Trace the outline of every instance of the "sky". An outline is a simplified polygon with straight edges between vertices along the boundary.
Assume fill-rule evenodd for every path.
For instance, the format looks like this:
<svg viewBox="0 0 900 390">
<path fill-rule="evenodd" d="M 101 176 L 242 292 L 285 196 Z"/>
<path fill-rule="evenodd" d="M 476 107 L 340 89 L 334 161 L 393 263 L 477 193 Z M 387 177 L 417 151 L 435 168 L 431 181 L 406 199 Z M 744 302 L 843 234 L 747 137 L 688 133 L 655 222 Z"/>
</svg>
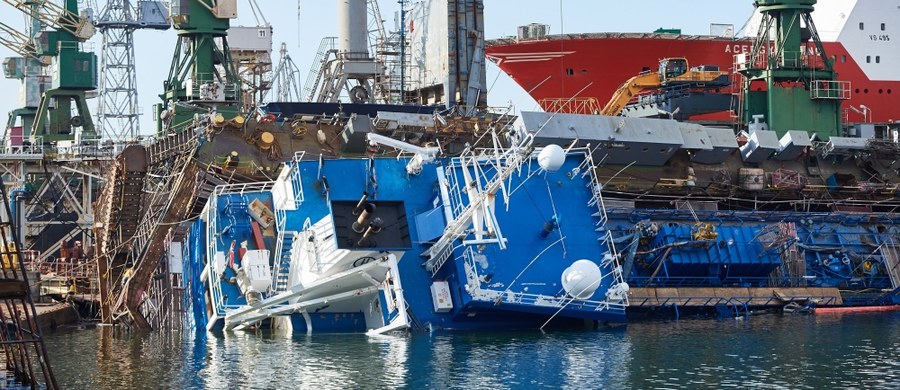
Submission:
<svg viewBox="0 0 900 390">
<path fill-rule="evenodd" d="M 634 1 L 612 0 L 484 0 L 485 34 L 487 39 L 516 35 L 517 26 L 533 23 L 550 24 L 550 34 L 596 32 L 650 32 L 658 28 L 680 28 L 685 34 L 708 34 L 710 23 L 733 24 L 737 30 L 746 23 L 753 9 L 751 0 L 640 0 Z M 300 69 L 300 86 L 304 84 L 321 38 L 337 35 L 336 0 L 256 0 L 267 22 L 273 26 L 273 61 L 277 62 L 277 51 L 282 41 L 286 43 L 290 55 Z M 152 116 L 152 105 L 158 102 L 163 80 L 167 77 L 176 40 L 174 31 L 138 30 L 134 35 L 138 82 L 139 104 L 143 113 L 140 123 L 142 134 L 151 134 L 155 128 Z M 488 61 L 486 79 L 489 87 L 488 102 L 491 106 L 506 107 L 512 104 L 517 111 L 537 110 L 538 106 L 523 89 Z M 0 112 L 8 112 L 18 106 L 18 80 L 0 79 Z M 24 31 L 26 23 L 21 13 L 5 3 L 0 3 L 0 21 Z M 396 0 L 380 0 L 379 4 L 386 29 L 394 30 L 395 13 L 400 9 Z M 231 25 L 254 26 L 258 23 L 248 5 L 250 0 L 238 0 L 239 16 Z M 97 51 L 99 67 L 100 33 L 86 43 L 86 49 Z M 12 56 L 14 52 L 0 45 L 0 57 Z M 97 99 L 90 99 L 88 104 L 96 116 Z M 106 0 L 96 0 L 102 5 Z"/>
</svg>

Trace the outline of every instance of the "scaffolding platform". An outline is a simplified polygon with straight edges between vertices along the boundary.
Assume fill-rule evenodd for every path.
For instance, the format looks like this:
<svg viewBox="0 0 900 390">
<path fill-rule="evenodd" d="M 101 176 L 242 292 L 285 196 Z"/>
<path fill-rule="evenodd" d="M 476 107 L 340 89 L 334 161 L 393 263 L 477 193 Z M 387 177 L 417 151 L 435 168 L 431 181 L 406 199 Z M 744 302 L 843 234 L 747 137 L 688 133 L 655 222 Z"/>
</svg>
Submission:
<svg viewBox="0 0 900 390">
<path fill-rule="evenodd" d="M 803 287 L 793 288 L 776 288 L 768 287 L 748 288 L 738 287 L 716 288 L 692 288 L 686 287 L 678 288 L 645 287 L 641 288 L 631 288 L 629 292 L 630 308 L 647 308 L 669 306 L 691 307 L 695 308 L 712 307 L 719 305 L 735 305 L 759 307 L 780 307 L 792 301 L 802 302 L 813 300 L 818 301 L 818 305 L 839 305 L 843 304 L 840 292 L 837 288 Z"/>
</svg>

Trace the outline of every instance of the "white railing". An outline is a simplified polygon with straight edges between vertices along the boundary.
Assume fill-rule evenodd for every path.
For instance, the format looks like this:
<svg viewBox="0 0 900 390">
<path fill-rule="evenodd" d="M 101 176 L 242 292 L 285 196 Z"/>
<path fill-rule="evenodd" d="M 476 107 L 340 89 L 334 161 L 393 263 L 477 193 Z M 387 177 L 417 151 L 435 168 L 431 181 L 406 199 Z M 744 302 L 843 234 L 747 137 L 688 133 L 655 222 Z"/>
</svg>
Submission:
<svg viewBox="0 0 900 390">
<path fill-rule="evenodd" d="M 825 69 L 827 65 L 820 55 L 812 53 L 808 51 L 784 51 L 774 57 L 767 53 L 762 52 L 755 55 L 749 52 L 745 53 L 738 53 L 733 56 L 734 60 L 734 69 L 739 71 L 753 69 L 768 69 L 770 63 L 782 68 Z"/>
<path fill-rule="evenodd" d="M 43 136 L 24 136 L 19 134 L 17 135 L 9 135 L 3 142 L 3 154 L 12 155 L 43 155 Z"/>
<path fill-rule="evenodd" d="M 304 195 L 299 164 L 305 156 L 306 151 L 298 151 L 294 153 L 292 160 L 294 168 L 290 177 L 294 192 L 295 207 L 299 207 L 304 200 Z"/>
<path fill-rule="evenodd" d="M 275 181 L 267 181 L 263 182 L 240 183 L 220 185 L 215 187 L 212 195 L 214 196 L 235 194 L 244 195 L 250 193 L 270 191 Z"/>
<path fill-rule="evenodd" d="M 454 242 L 469 235 L 468 230 L 474 216 L 481 216 L 490 238 L 480 238 L 471 242 L 479 244 L 495 243 L 505 250 L 505 240 L 490 203 L 498 191 L 502 191 L 504 198 L 508 203 L 508 185 L 504 183 L 516 172 L 520 172 L 522 164 L 530 158 L 523 153 L 528 150 L 532 140 L 530 136 L 518 144 L 506 150 L 498 146 L 490 149 L 466 150 L 458 157 L 452 159 L 445 171 L 448 180 L 453 221 L 449 221 L 442 235 L 434 245 L 421 255 L 427 259 L 424 264 L 434 277 L 449 256 L 442 253 L 453 246 Z M 467 203 L 462 199 L 464 190 L 468 199 Z M 462 175 L 462 181 L 455 176 Z M 499 144 L 495 136 L 495 146 Z"/>
<path fill-rule="evenodd" d="M 322 221 L 311 226 L 309 230 L 315 239 L 312 241 L 314 254 L 309 260 L 310 268 L 313 272 L 320 274 L 326 272 L 333 266 L 337 264 L 350 251 L 345 249 L 339 249 L 337 243 L 337 239 L 333 232 L 334 231 L 332 215 L 330 214 Z"/>
<path fill-rule="evenodd" d="M 284 243 L 287 232 L 286 228 L 287 220 L 287 209 L 275 204 L 276 225 L 277 233 L 275 253 L 273 276 L 275 281 L 273 289 L 276 293 L 281 292 L 278 285 L 278 281 L 283 270 L 282 268 L 291 266 L 290 256 L 288 256 L 287 264 L 285 264 L 284 253 Z M 299 163 L 305 155 L 305 151 L 295 152 L 289 165 L 289 173 L 287 179 L 290 183 L 285 183 L 285 185 L 291 185 L 293 190 L 293 209 L 295 210 L 300 207 L 304 199 Z M 275 190 L 273 181 L 271 190 Z"/>
<path fill-rule="evenodd" d="M 215 256 L 219 241 L 217 222 L 217 209 L 216 205 L 217 197 L 214 193 L 210 197 L 204 210 L 207 215 L 207 240 L 212 242 L 207 247 L 207 281 L 210 292 L 210 296 L 212 309 L 216 315 L 221 316 L 225 314 L 225 306 L 222 298 L 223 296 L 220 283 Z M 228 255 L 226 252 L 226 260 Z"/>
<path fill-rule="evenodd" d="M 824 80 L 816 80 L 812 82 L 811 95 L 809 96 L 813 99 L 827 99 L 846 100 L 851 98 L 851 83 L 848 81 Z"/>
<path fill-rule="evenodd" d="M 619 254 L 612 236 L 611 230 L 604 228 L 608 218 L 602 194 L 603 186 L 600 182 L 596 174 L 596 166 L 594 163 L 592 154 L 589 150 L 585 150 L 585 159 L 579 167 L 584 166 L 582 176 L 589 175 L 588 185 L 591 189 L 592 197 L 588 203 L 588 207 L 597 207 L 597 213 L 593 214 L 598 218 L 597 227 L 602 228 L 603 234 L 602 241 L 605 243 L 609 251 L 611 264 L 610 265 L 614 271 L 612 273 L 614 280 L 613 285 L 625 282 L 626 275 L 622 275 L 621 268 L 619 262 Z M 627 293 L 622 302 L 626 307 L 628 304 Z"/>
<path fill-rule="evenodd" d="M 468 265 L 467 270 L 472 275 L 467 275 L 468 285 L 473 286 L 473 290 L 469 291 L 473 299 L 486 302 L 517 304 L 540 307 L 557 308 L 569 307 L 582 311 L 600 311 L 612 309 L 624 310 L 628 304 L 627 300 L 620 302 L 613 302 L 608 299 L 600 301 L 596 300 L 582 300 L 550 295 L 534 294 L 509 290 L 503 290 L 481 289 L 480 284 L 481 277 L 477 271 L 477 263 L 474 258 L 474 251 L 469 247 L 463 252 L 462 256 Z"/>
<path fill-rule="evenodd" d="M 274 264 L 272 277 L 274 281 L 272 284 L 272 290 L 276 293 L 282 292 L 279 285 L 279 277 L 283 267 L 285 266 L 283 253 L 284 247 L 284 238 L 286 234 L 286 210 L 276 207 L 275 211 L 276 219 L 276 228 L 278 232 L 276 240 L 276 246 L 274 252 Z"/>
</svg>

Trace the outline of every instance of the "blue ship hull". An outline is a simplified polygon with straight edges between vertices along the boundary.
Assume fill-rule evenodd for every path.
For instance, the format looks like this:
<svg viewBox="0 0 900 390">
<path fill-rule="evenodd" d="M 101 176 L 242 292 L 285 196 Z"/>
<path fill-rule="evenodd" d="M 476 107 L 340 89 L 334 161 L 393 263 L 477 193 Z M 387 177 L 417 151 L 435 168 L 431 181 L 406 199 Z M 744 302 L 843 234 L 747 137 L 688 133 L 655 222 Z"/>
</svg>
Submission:
<svg viewBox="0 0 900 390">
<path fill-rule="evenodd" d="M 731 200 L 691 193 L 697 181 L 690 169 L 686 179 L 660 178 L 651 192 L 623 191 L 619 172 L 664 164 L 678 148 L 642 147 L 654 141 L 665 145 L 697 130 L 674 123 L 527 113 L 520 118 L 506 148 L 495 134 L 493 150 L 466 149 L 456 158 L 432 158 L 430 150 L 371 133 L 358 139 L 413 151 L 414 158 L 377 157 L 327 159 L 296 154 L 274 181 L 217 187 L 184 244 L 186 299 L 195 327 L 216 330 L 263 328 L 303 333 L 364 332 L 375 334 L 408 329 L 523 329 L 566 324 L 626 322 L 626 309 L 712 309 L 732 315 L 758 308 L 810 309 L 816 306 L 897 304 L 900 298 L 900 244 L 893 239 L 900 233 L 900 220 L 892 213 L 833 212 L 786 210 L 784 204 L 764 205 L 741 197 Z M 727 163 L 741 157 L 713 150 L 696 156 Z M 533 148 L 532 142 L 551 144 L 560 154 L 550 168 L 543 154 L 553 147 Z M 583 128 L 600 133 L 569 140 L 570 130 Z M 607 139 L 640 135 L 640 141 L 617 143 Z M 599 180 L 597 171 L 613 175 Z M 645 167 L 634 167 L 639 156 Z M 750 185 L 743 192 L 760 191 Z M 658 126 L 658 132 L 640 129 Z"/>
<path fill-rule="evenodd" d="M 624 323 L 628 296 L 610 288 L 623 282 L 614 247 L 602 225 L 604 211 L 590 167 L 590 155 L 582 151 L 568 153 L 561 168 L 552 173 L 539 167 L 536 153 L 528 151 L 492 161 L 483 157 L 440 159 L 426 165 L 417 176 L 407 173 L 408 158 L 305 160 L 299 154 L 273 183 L 219 187 L 189 234 L 184 251 L 186 277 L 195 327 L 213 330 L 229 330 L 260 326 L 295 332 L 381 332 L 399 329 L 518 329 L 588 322 Z M 594 264 L 600 276 L 586 285 L 588 291 L 567 291 L 563 275 L 578 259 Z M 358 215 L 371 204 L 379 223 L 378 232 L 366 236 Z M 247 205 L 255 202 L 273 210 L 277 218 L 267 228 Z M 458 234 L 446 239 L 446 249 L 429 258 L 455 226 L 462 226 Z M 265 269 L 271 279 L 252 277 L 256 269 Z M 265 263 L 248 258 L 264 255 Z M 258 289 L 247 287 L 262 282 Z"/>
</svg>

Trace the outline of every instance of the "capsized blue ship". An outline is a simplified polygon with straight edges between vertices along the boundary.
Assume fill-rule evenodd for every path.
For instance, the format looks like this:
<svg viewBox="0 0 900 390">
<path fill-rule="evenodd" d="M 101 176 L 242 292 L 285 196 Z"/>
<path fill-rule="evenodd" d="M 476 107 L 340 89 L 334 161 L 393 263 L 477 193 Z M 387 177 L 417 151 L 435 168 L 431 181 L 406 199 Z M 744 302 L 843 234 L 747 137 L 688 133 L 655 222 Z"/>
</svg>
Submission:
<svg viewBox="0 0 900 390">
<path fill-rule="evenodd" d="M 531 135 L 490 133 L 494 147 L 485 149 L 466 148 L 457 158 L 437 158 L 437 148 L 418 147 L 370 133 L 369 142 L 412 152 L 412 157 L 347 158 L 333 159 L 296 153 L 273 182 L 218 186 L 184 242 L 185 282 L 195 327 L 211 330 L 234 330 L 263 327 L 290 332 L 364 332 L 375 334 L 407 329 L 447 330 L 518 329 L 589 323 L 624 323 L 628 293 L 613 236 L 605 228 L 607 217 L 591 154 L 587 149 L 565 149 L 555 145 L 535 149 Z"/>
</svg>

